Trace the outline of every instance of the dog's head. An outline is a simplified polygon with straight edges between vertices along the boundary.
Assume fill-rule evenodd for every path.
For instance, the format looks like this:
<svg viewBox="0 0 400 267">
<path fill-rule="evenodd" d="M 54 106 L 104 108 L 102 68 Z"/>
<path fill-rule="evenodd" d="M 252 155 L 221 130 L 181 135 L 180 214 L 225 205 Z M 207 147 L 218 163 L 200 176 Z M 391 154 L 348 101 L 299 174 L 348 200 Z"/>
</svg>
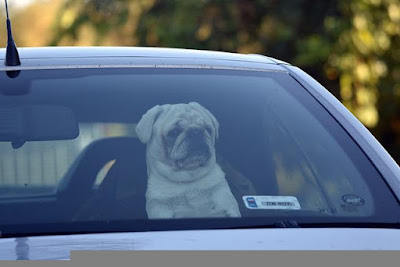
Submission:
<svg viewBox="0 0 400 267">
<path fill-rule="evenodd" d="M 214 146 L 215 140 L 218 136 L 218 130 L 219 126 L 215 117 L 206 109 L 196 102 L 191 102 L 187 104 L 179 104 L 156 106 L 147 111 L 137 125 L 136 130 L 138 138 L 144 143 L 147 143 L 147 148 L 148 160 L 156 160 L 161 162 L 176 172 L 183 171 L 200 173 L 198 172 L 202 169 L 210 168 L 210 164 L 215 163 L 215 150 Z"/>
</svg>

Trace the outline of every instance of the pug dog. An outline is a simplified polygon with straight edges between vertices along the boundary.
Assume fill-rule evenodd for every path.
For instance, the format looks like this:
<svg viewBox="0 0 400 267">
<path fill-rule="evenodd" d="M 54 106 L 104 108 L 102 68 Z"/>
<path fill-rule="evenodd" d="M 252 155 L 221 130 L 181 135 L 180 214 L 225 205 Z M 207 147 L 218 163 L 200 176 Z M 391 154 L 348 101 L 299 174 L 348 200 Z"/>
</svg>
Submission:
<svg viewBox="0 0 400 267">
<path fill-rule="evenodd" d="M 215 141 L 218 137 L 218 131 L 219 125 L 215 117 L 206 109 L 196 102 L 191 102 L 187 104 L 168 104 L 154 106 L 143 115 L 136 128 L 137 137 L 147 145 L 146 155 L 148 179 L 148 185 L 146 193 L 146 208 L 149 219 L 206 217 L 240 217 L 241 215 L 238 204 L 232 193 L 222 170 L 216 161 Z"/>
</svg>

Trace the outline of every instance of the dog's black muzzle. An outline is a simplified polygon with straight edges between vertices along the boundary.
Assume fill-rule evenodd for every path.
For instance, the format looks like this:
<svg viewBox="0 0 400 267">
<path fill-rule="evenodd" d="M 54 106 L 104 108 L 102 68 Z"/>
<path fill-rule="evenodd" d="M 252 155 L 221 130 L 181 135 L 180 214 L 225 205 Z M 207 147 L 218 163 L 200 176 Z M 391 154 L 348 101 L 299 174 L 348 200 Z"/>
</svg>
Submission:
<svg viewBox="0 0 400 267">
<path fill-rule="evenodd" d="M 187 134 L 188 150 L 188 156 L 192 155 L 196 155 L 204 157 L 208 159 L 210 155 L 210 149 L 206 137 L 204 133 L 205 130 L 200 128 L 195 128 L 190 130 L 189 130 Z"/>
<path fill-rule="evenodd" d="M 204 129 L 200 128 L 194 128 L 189 130 L 186 134 L 186 138 L 185 142 L 187 143 L 187 154 L 185 158 L 178 161 L 177 164 L 180 168 L 194 169 L 205 165 L 211 156 L 211 152 L 209 144 L 207 138 L 205 134 Z"/>
</svg>

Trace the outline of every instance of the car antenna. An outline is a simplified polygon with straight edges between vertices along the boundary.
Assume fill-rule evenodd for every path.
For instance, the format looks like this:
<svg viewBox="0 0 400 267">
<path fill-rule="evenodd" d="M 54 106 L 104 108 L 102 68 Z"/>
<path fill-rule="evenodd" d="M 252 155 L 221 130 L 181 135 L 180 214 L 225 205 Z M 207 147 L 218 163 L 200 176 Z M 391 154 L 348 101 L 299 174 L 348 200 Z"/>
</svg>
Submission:
<svg viewBox="0 0 400 267">
<path fill-rule="evenodd" d="M 21 65 L 21 64 L 18 51 L 15 43 L 13 38 L 11 24 L 9 17 L 7 0 L 5 0 L 6 13 L 7 19 L 6 17 L 7 32 L 7 36 L 8 40 L 7 41 L 6 56 L 4 64 L 7 66 L 16 66 Z"/>
</svg>

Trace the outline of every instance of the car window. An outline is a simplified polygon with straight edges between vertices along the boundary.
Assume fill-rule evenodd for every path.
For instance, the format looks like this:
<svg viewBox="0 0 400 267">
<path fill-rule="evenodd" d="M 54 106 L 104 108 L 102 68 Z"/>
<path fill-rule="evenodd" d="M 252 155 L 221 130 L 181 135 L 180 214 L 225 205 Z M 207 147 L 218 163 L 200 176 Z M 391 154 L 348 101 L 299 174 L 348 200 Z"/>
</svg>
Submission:
<svg viewBox="0 0 400 267">
<path fill-rule="evenodd" d="M 206 218 L 220 219 L 236 218 L 242 221 L 252 218 L 284 218 L 296 220 L 315 218 L 347 222 L 362 217 L 366 221 L 395 220 L 398 209 L 397 201 L 379 173 L 350 136 L 312 96 L 285 72 L 184 69 L 134 69 L 119 69 L 23 70 L 15 80 L 9 78 L 4 72 L 0 73 L 0 105 L 2 113 L 0 152 L 0 224 L 58 222 L 100 222 L 116 220 L 136 220 Z M 78 137 L 53 140 L 28 141 L 20 139 L 12 140 L 5 133 L 10 130 L 5 122 L 16 107 L 22 109 L 29 106 L 42 107 L 54 106 L 66 108 L 72 112 L 79 129 Z M 43 128 L 28 133 L 58 132 L 44 121 Z M 28 126 L 33 129 L 40 124 L 31 119 Z M 49 116 L 44 113 L 37 113 L 39 118 Z"/>
</svg>

